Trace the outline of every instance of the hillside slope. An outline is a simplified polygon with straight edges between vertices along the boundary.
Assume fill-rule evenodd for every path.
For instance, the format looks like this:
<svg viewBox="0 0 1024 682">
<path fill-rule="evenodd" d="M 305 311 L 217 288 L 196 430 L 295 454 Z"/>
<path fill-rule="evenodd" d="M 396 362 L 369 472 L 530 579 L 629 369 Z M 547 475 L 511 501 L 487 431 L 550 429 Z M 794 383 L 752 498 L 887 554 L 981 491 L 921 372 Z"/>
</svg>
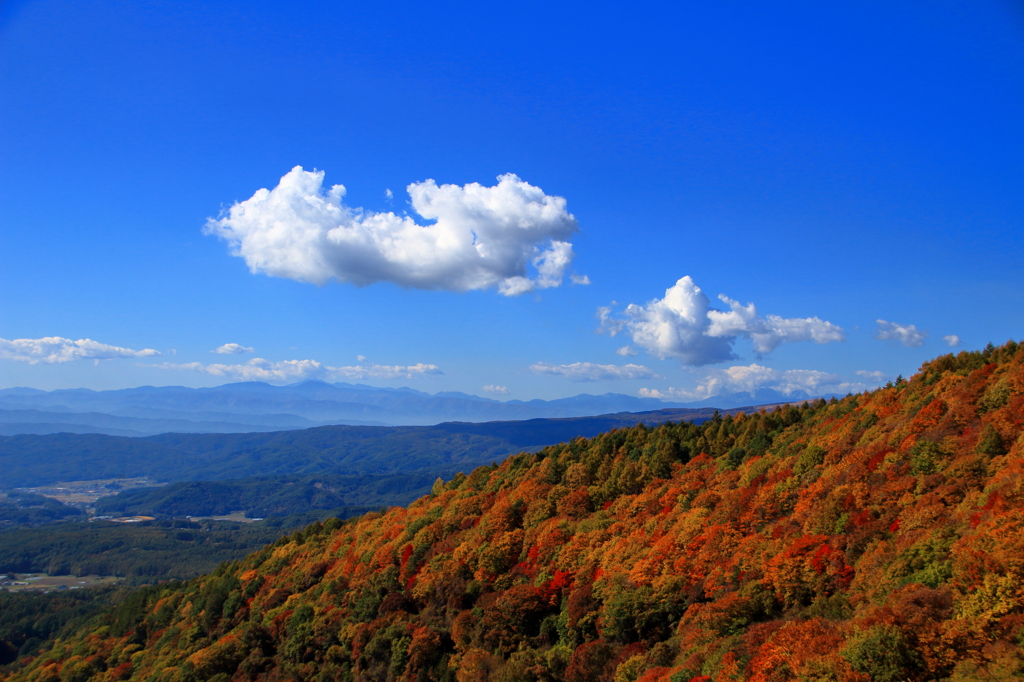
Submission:
<svg viewBox="0 0 1024 682">
<path fill-rule="evenodd" d="M 911 382 L 834 402 L 691 424 L 628 428 L 522 455 L 450 480 L 407 507 L 311 527 L 203 578 L 177 585 L 149 587 L 91 626 L 10 674 L 12 682 L 252 680 L 643 680 L 843 680 L 1022 679 L 1024 615 L 1024 346 L 1010 345 L 926 362 Z"/>
</svg>

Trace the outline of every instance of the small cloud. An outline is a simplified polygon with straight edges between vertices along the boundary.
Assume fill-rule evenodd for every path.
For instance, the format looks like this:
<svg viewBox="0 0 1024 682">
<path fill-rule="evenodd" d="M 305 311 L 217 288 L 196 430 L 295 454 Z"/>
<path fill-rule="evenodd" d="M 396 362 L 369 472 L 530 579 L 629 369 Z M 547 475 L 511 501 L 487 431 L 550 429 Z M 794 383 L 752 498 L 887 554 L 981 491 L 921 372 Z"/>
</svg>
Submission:
<svg viewBox="0 0 1024 682">
<path fill-rule="evenodd" d="M 570 275 L 571 282 L 576 285 L 589 285 L 592 283 L 588 275 L 578 275 L 574 273 Z"/>
<path fill-rule="evenodd" d="M 948 346 L 953 347 L 957 347 L 960 345 L 961 341 L 960 337 L 956 335 L 948 335 L 941 338 L 946 342 Z"/>
<path fill-rule="evenodd" d="M 100 360 L 122 358 L 134 358 L 159 356 L 160 352 L 153 349 L 136 350 L 104 344 L 90 339 L 73 340 L 61 337 L 46 337 L 37 339 L 18 339 L 12 340 L 0 339 L 0 358 L 35 364 L 41 363 L 50 364 L 60 364 L 74 360 L 87 359 Z"/>
<path fill-rule="evenodd" d="M 741 337 L 751 341 L 757 354 L 767 354 L 784 342 L 813 341 L 820 344 L 844 340 L 843 330 L 839 326 L 816 317 L 802 318 L 783 318 L 776 315 L 760 316 L 752 302 L 744 305 L 721 294 L 718 298 L 729 307 L 728 311 L 712 309 L 710 300 L 688 275 L 665 291 L 665 296 L 642 305 L 629 304 L 619 317 L 614 315 L 611 307 L 599 307 L 597 313 L 600 323 L 599 331 L 607 331 L 612 337 L 624 331 L 631 335 L 633 343 L 659 359 L 676 358 L 686 365 L 700 366 L 735 359 L 733 344 Z"/>
<path fill-rule="evenodd" d="M 152 366 L 169 370 L 189 370 L 237 381 L 262 381 L 272 383 L 284 383 L 306 379 L 338 380 L 343 379 L 355 380 L 376 379 L 411 379 L 419 376 L 444 374 L 436 365 L 420 363 L 407 366 L 397 366 L 377 365 L 332 367 L 313 360 L 291 360 L 274 362 L 261 358 L 255 358 L 243 364 L 205 364 L 197 362 L 177 364 L 173 363 L 163 363 Z"/>
<path fill-rule="evenodd" d="M 653 398 L 661 400 L 695 400 L 694 392 L 683 389 L 678 389 L 671 387 L 665 390 L 657 389 L 641 388 L 638 392 L 638 396 L 646 398 Z"/>
<path fill-rule="evenodd" d="M 506 387 L 501 385 L 486 385 L 481 389 L 486 393 L 501 395 L 508 395 L 512 392 Z"/>
<path fill-rule="evenodd" d="M 213 352 L 219 354 L 242 354 L 255 352 L 252 347 L 246 347 L 236 343 L 227 343 L 210 352 Z"/>
<path fill-rule="evenodd" d="M 649 369 L 641 365 L 629 364 L 620 366 L 595 364 L 587 362 L 579 362 L 571 364 L 553 366 L 542 362 L 530 365 L 530 370 L 535 373 L 565 377 L 574 382 L 587 382 L 603 380 L 640 379 L 656 379 L 661 378 Z"/>
<path fill-rule="evenodd" d="M 366 356 L 362 355 L 357 355 L 357 360 L 359 363 L 363 363 L 367 359 Z"/>
<path fill-rule="evenodd" d="M 341 184 L 325 189 L 323 171 L 308 172 L 298 165 L 282 177 L 275 189 L 259 189 L 251 198 L 234 204 L 218 219 L 209 218 L 203 232 L 225 239 L 232 255 L 243 258 L 251 272 L 322 285 L 330 280 L 362 286 L 385 281 L 407 288 L 464 292 L 493 288 L 507 297 L 561 285 L 575 255 L 568 239 L 579 229 L 576 219 L 566 209 L 566 199 L 547 194 L 512 174 L 501 175 L 491 188 L 477 183 L 437 185 L 433 179 L 408 185 L 413 211 L 429 225 L 421 225 L 411 217 L 390 212 L 375 212 L 347 206 L 343 201 L 346 190 Z"/>
<path fill-rule="evenodd" d="M 385 189 L 384 195 L 387 200 L 390 201 L 392 200 L 394 195 L 391 189 Z"/>
<path fill-rule="evenodd" d="M 619 348 L 615 351 L 617 355 L 625 357 L 631 357 L 637 355 L 638 352 L 629 345 L 626 345 Z"/>
<path fill-rule="evenodd" d="M 855 374 L 876 383 L 880 383 L 887 378 L 888 375 L 880 371 L 872 371 L 860 370 L 855 372 Z"/>
<path fill-rule="evenodd" d="M 894 340 L 899 342 L 906 347 L 917 347 L 922 345 L 927 336 L 927 332 L 923 332 L 917 329 L 915 325 L 903 325 L 879 319 L 876 322 L 878 326 L 875 336 L 881 340 Z"/>
</svg>

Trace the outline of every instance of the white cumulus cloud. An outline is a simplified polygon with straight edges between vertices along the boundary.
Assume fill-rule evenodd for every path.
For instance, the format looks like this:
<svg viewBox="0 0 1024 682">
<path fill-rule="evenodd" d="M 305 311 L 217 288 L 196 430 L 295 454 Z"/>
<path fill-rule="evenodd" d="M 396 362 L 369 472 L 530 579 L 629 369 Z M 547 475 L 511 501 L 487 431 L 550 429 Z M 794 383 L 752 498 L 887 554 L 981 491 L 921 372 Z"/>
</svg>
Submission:
<svg viewBox="0 0 1024 682">
<path fill-rule="evenodd" d="M 228 343 L 219 347 L 212 352 L 220 354 L 240 354 L 251 353 L 255 350 L 251 347 L 246 347 L 236 343 Z"/>
<path fill-rule="evenodd" d="M 499 395 L 508 395 L 512 392 L 506 387 L 501 385 L 486 385 L 482 387 L 483 391 L 487 393 Z"/>
<path fill-rule="evenodd" d="M 0 358 L 13 360 L 35 364 L 40 363 L 55 364 L 84 359 L 102 360 L 106 359 L 147 357 L 161 355 L 158 351 L 151 349 L 136 350 L 105 344 L 88 339 L 73 340 L 61 337 L 45 337 L 38 339 L 16 339 L 12 340 L 0 339 Z"/>
<path fill-rule="evenodd" d="M 708 298 L 688 275 L 665 291 L 665 298 L 655 299 L 645 305 L 629 304 L 619 316 L 614 315 L 610 307 L 598 308 L 601 329 L 614 336 L 624 331 L 629 333 L 634 343 L 659 359 L 678 358 L 683 364 L 698 366 L 735 359 L 733 345 L 740 337 L 750 339 L 757 353 L 768 353 L 784 342 L 809 341 L 824 343 L 844 340 L 843 330 L 839 326 L 816 317 L 802 318 L 783 318 L 776 315 L 760 316 L 752 302 L 744 306 L 724 295 L 717 297 L 730 308 L 726 311 L 713 309 Z"/>
<path fill-rule="evenodd" d="M 408 185 L 412 208 L 420 218 L 434 223 L 425 226 L 391 212 L 378 213 L 344 205 L 345 187 L 339 184 L 325 190 L 322 171 L 307 171 L 296 165 L 272 190 L 260 189 L 250 199 L 233 204 L 223 217 L 208 220 L 204 231 L 227 240 L 233 254 L 242 257 L 253 272 L 323 285 L 330 280 L 362 286 L 384 281 L 411 288 L 459 291 L 494 288 L 504 295 L 511 296 L 560 285 L 575 255 L 568 240 L 579 228 L 563 197 L 551 196 L 511 174 L 500 176 L 496 185 L 490 188 L 476 183 L 438 186 L 432 179 Z M 575 276 L 573 282 L 584 283 L 585 276 Z"/>
<path fill-rule="evenodd" d="M 855 374 L 875 383 L 880 383 L 887 378 L 888 375 L 880 371 L 857 370 Z"/>
<path fill-rule="evenodd" d="M 696 401 L 730 393 L 752 393 L 760 389 L 773 389 L 787 396 L 800 392 L 809 394 L 838 393 L 864 390 L 864 384 L 846 382 L 840 376 L 815 370 L 778 370 L 756 364 L 745 366 L 735 366 L 719 370 L 712 370 L 698 380 L 696 388 L 690 389 L 671 388 L 664 390 L 643 388 L 638 392 L 641 397 L 690 401 Z"/>
<path fill-rule="evenodd" d="M 638 352 L 629 345 L 626 345 L 619 348 L 615 351 L 616 354 L 625 357 L 631 357 L 637 355 Z"/>
<path fill-rule="evenodd" d="M 654 379 L 661 378 L 645 366 L 633 364 L 629 364 L 620 366 L 596 364 L 587 362 L 582 362 L 560 365 L 551 365 L 540 362 L 530 366 L 530 370 L 535 373 L 565 377 L 574 382 L 588 382 L 602 380 L 641 379 Z"/>
<path fill-rule="evenodd" d="M 895 340 L 908 347 L 914 347 L 921 346 L 928 334 L 919 330 L 913 324 L 904 325 L 879 319 L 876 321 L 878 328 L 875 335 L 877 339 L 886 340 Z"/>
<path fill-rule="evenodd" d="M 949 347 L 956 347 L 960 345 L 961 341 L 958 335 L 947 335 L 942 337 L 943 341 L 945 341 Z"/>
<path fill-rule="evenodd" d="M 235 381 L 261 381 L 271 383 L 284 383 L 308 379 L 341 380 L 390 379 L 402 378 L 409 379 L 419 376 L 442 374 L 436 365 L 420 363 L 408 366 L 366 365 L 335 367 L 323 364 L 314 360 L 299 360 L 271 361 L 261 358 L 255 358 L 243 364 L 165 363 L 154 366 L 170 370 L 191 370 Z"/>
</svg>

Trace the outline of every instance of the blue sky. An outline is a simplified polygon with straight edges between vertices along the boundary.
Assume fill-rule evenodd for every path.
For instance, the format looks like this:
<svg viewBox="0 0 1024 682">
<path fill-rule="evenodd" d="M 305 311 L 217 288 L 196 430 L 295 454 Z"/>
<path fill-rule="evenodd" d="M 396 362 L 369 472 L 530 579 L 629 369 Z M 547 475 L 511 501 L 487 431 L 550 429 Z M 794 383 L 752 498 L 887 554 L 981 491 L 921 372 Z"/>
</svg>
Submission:
<svg viewBox="0 0 1024 682">
<path fill-rule="evenodd" d="M 703 3 L 455 3 L 78 2 L 30 1 L 3 4 L 0 25 L 0 387 L 210 386 L 247 377 L 287 381 L 308 377 L 526 399 L 612 391 L 684 399 L 753 388 L 841 390 L 873 386 L 950 349 L 948 337 L 969 349 L 1024 336 L 1024 8 L 1011 2 Z M 296 166 L 290 192 L 231 208 L 278 184 Z M 344 184 L 343 199 L 317 193 L 320 170 L 324 189 Z M 228 343 L 241 353 L 212 353 Z"/>
</svg>

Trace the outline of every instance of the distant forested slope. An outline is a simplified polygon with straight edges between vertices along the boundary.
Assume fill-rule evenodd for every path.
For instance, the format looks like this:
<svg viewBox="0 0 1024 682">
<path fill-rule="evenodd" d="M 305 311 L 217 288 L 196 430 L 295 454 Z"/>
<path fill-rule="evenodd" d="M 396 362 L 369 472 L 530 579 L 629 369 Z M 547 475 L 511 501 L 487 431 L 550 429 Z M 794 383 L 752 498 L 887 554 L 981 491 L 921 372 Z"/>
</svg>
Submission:
<svg viewBox="0 0 1024 682">
<path fill-rule="evenodd" d="M 223 515 L 242 510 L 249 518 L 280 517 L 316 510 L 328 511 L 343 507 L 360 507 L 365 510 L 407 504 L 429 490 L 437 477 L 430 474 L 397 474 L 390 476 L 359 476 L 325 475 L 264 477 L 218 481 L 197 481 L 176 483 L 156 488 L 136 488 L 96 500 L 96 513 L 102 515 L 149 515 L 173 517 Z"/>
<path fill-rule="evenodd" d="M 168 521 L 122 524 L 99 521 L 90 523 L 68 523 L 0 532 L 0 573 L 46 573 L 50 575 L 102 575 L 132 578 L 139 582 L 186 578 L 210 571 L 222 562 L 239 558 L 279 538 L 285 530 L 274 525 L 251 523 Z"/>
<path fill-rule="evenodd" d="M 715 410 L 693 410 L 668 410 L 564 419 L 538 419 L 518 422 L 448 423 L 427 427 L 331 426 L 269 433 L 205 434 L 170 433 L 138 438 L 88 434 L 23 435 L 0 437 L 0 488 L 35 486 L 64 481 L 143 476 L 169 481 L 238 479 L 256 476 L 319 474 L 380 475 L 426 473 L 448 477 L 517 452 L 640 422 L 658 423 L 671 419 L 707 419 Z"/>
<path fill-rule="evenodd" d="M 515 456 L 440 484 L 408 507 L 310 526 L 245 559 L 187 583 L 148 588 L 13 671 L 9 682 L 252 680 L 403 680 L 623 682 L 832 681 L 1020 680 L 1024 675 L 1024 347 L 1012 344 L 926 362 L 912 380 L 862 395 L 705 422 L 621 429 Z"/>
<path fill-rule="evenodd" d="M 0 495 L 0 529 L 19 526 L 31 526 L 52 523 L 65 520 L 81 520 L 85 518 L 84 512 L 80 509 L 66 505 L 54 499 L 31 493 L 11 491 Z"/>
<path fill-rule="evenodd" d="M 167 434 L 142 438 L 130 438 L 91 434 L 20 435 L 0 438 L 0 487 L 41 485 L 64 480 L 86 480 L 124 476 L 147 476 L 166 481 L 229 479 L 260 475 L 329 473 L 376 474 L 427 469 L 454 473 L 451 468 L 467 468 L 508 455 L 513 447 L 502 439 L 409 427 L 384 428 L 339 426 L 271 433 L 225 434 Z"/>
</svg>

